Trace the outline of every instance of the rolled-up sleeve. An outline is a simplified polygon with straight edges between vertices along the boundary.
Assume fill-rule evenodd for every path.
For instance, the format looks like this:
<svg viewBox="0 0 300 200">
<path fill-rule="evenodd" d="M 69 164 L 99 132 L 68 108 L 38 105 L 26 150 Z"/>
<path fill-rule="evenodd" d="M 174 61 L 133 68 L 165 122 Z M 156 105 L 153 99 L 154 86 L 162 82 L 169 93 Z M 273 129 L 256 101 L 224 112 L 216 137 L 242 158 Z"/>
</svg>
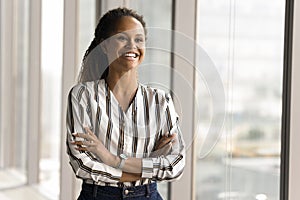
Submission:
<svg viewBox="0 0 300 200">
<path fill-rule="evenodd" d="M 172 100 L 170 96 L 166 94 L 165 99 L 166 103 L 163 110 L 164 121 L 162 125 L 162 133 L 167 134 L 172 134 L 176 133 L 176 137 L 171 149 L 167 154 L 162 155 L 155 157 L 143 158 L 142 163 L 142 178 L 149 178 L 153 180 L 160 181 L 164 181 L 175 180 L 181 177 L 184 169 L 185 163 L 185 145 L 181 131 L 179 125 L 178 115 L 177 114 Z"/>
<path fill-rule="evenodd" d="M 96 182 L 115 183 L 119 182 L 122 174 L 122 171 L 109 166 L 103 163 L 95 156 L 91 153 L 83 151 L 79 151 L 75 149 L 75 145 L 71 144 L 75 139 L 72 133 L 79 132 L 84 133 L 84 127 L 91 127 L 92 124 L 90 110 L 90 106 L 88 102 L 88 92 L 85 85 L 81 84 L 72 88 L 68 95 L 67 118 L 67 139 L 66 143 L 67 147 L 67 152 L 69 156 L 70 162 L 74 172 L 77 177 L 83 179 L 88 179 L 92 180 Z"/>
</svg>

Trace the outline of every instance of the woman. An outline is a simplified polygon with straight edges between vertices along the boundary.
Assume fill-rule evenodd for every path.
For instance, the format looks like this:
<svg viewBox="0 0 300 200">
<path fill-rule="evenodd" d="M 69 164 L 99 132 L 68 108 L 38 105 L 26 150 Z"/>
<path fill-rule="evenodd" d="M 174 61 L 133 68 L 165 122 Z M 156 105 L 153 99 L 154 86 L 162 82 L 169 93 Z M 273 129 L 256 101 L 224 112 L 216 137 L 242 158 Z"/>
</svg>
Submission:
<svg viewBox="0 0 300 200">
<path fill-rule="evenodd" d="M 67 147 L 71 165 L 77 177 L 83 179 L 82 190 L 78 200 L 91 199 L 162 199 L 156 188 L 156 182 L 174 180 L 182 174 L 185 163 L 185 152 L 183 139 L 178 124 L 178 118 L 171 97 L 161 90 L 145 86 L 138 82 L 137 69 L 145 57 L 145 46 L 146 34 L 145 23 L 142 17 L 132 10 L 125 8 L 117 8 L 106 13 L 100 20 L 95 31 L 95 37 L 85 54 L 78 84 L 71 89 L 69 96 L 67 119 Z M 90 55 L 97 55 L 98 61 L 93 60 Z M 103 74 L 100 69 L 104 67 L 108 67 Z"/>
</svg>

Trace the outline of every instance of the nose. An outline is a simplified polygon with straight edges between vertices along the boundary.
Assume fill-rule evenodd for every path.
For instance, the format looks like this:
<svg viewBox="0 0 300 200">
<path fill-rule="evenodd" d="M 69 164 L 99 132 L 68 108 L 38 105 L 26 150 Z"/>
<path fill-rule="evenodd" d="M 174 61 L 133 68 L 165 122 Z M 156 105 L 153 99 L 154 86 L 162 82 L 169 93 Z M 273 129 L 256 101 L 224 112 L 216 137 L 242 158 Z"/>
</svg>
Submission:
<svg viewBox="0 0 300 200">
<path fill-rule="evenodd" d="M 135 39 L 132 39 L 128 40 L 128 41 L 126 45 L 126 48 L 131 49 L 137 49 L 137 45 L 135 41 L 133 40 Z"/>
</svg>

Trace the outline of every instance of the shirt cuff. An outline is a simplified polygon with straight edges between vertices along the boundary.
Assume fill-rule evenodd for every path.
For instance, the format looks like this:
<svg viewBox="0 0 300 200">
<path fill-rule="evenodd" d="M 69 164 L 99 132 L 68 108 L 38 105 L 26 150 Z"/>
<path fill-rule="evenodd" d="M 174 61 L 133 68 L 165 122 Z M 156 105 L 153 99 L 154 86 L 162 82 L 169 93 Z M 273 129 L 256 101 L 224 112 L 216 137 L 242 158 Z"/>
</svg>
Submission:
<svg viewBox="0 0 300 200">
<path fill-rule="evenodd" d="M 153 160 L 150 158 L 143 158 L 142 161 L 142 178 L 150 178 L 150 180 L 153 176 Z"/>
</svg>

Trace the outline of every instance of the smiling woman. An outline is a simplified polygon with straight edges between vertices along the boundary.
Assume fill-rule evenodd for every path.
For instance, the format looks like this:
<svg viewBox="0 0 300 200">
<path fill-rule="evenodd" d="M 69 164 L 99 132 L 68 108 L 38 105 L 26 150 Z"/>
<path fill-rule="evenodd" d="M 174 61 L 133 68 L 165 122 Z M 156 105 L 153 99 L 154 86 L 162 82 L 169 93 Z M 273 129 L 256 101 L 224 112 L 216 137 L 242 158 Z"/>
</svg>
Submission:
<svg viewBox="0 0 300 200">
<path fill-rule="evenodd" d="M 100 20 L 95 32 L 95 37 L 85 54 L 78 84 L 73 87 L 69 94 L 67 118 L 67 148 L 71 165 L 77 177 L 83 180 L 82 189 L 78 200 L 93 198 L 98 199 L 124 198 L 141 199 L 162 199 L 157 190 L 156 182 L 175 180 L 181 176 L 185 165 L 185 150 L 183 138 L 178 124 L 179 120 L 170 95 L 159 89 L 150 87 L 139 83 L 137 75 L 137 69 L 144 59 L 145 53 L 145 42 L 146 34 L 145 23 L 142 17 L 135 12 L 126 8 L 117 8 L 106 13 Z M 104 73 L 100 72 L 99 67 L 105 68 Z M 99 60 L 100 64 L 89 60 Z M 106 58 L 104 62 L 99 58 Z"/>
<path fill-rule="evenodd" d="M 116 70 L 123 70 L 127 71 L 131 68 L 136 67 L 142 62 L 144 58 L 145 44 L 145 35 L 143 27 L 141 23 L 136 19 L 132 17 L 127 16 L 121 18 L 115 25 L 119 28 L 114 35 L 104 41 L 101 46 L 103 50 L 107 56 L 110 64 L 110 67 L 117 66 Z M 123 66 L 127 68 L 120 69 L 119 66 Z"/>
<path fill-rule="evenodd" d="M 120 55 L 125 54 L 130 48 L 135 47 L 134 52 L 139 55 L 138 64 L 142 62 L 143 58 L 145 43 L 144 45 L 146 33 L 145 23 L 142 17 L 135 12 L 131 11 L 129 12 L 123 9 L 119 9 L 118 11 L 114 10 L 108 11 L 100 20 L 96 28 L 95 32 L 95 36 L 89 47 L 86 51 L 83 60 L 81 71 L 79 75 L 79 82 L 93 81 L 99 79 L 99 77 L 104 78 L 108 73 L 109 68 L 107 68 L 108 65 L 112 65 L 119 60 Z M 135 37 L 132 41 L 130 37 Z M 121 53 L 119 51 L 122 46 Z M 136 46 L 132 44 L 136 43 Z M 103 73 L 104 69 L 106 71 Z"/>
</svg>

